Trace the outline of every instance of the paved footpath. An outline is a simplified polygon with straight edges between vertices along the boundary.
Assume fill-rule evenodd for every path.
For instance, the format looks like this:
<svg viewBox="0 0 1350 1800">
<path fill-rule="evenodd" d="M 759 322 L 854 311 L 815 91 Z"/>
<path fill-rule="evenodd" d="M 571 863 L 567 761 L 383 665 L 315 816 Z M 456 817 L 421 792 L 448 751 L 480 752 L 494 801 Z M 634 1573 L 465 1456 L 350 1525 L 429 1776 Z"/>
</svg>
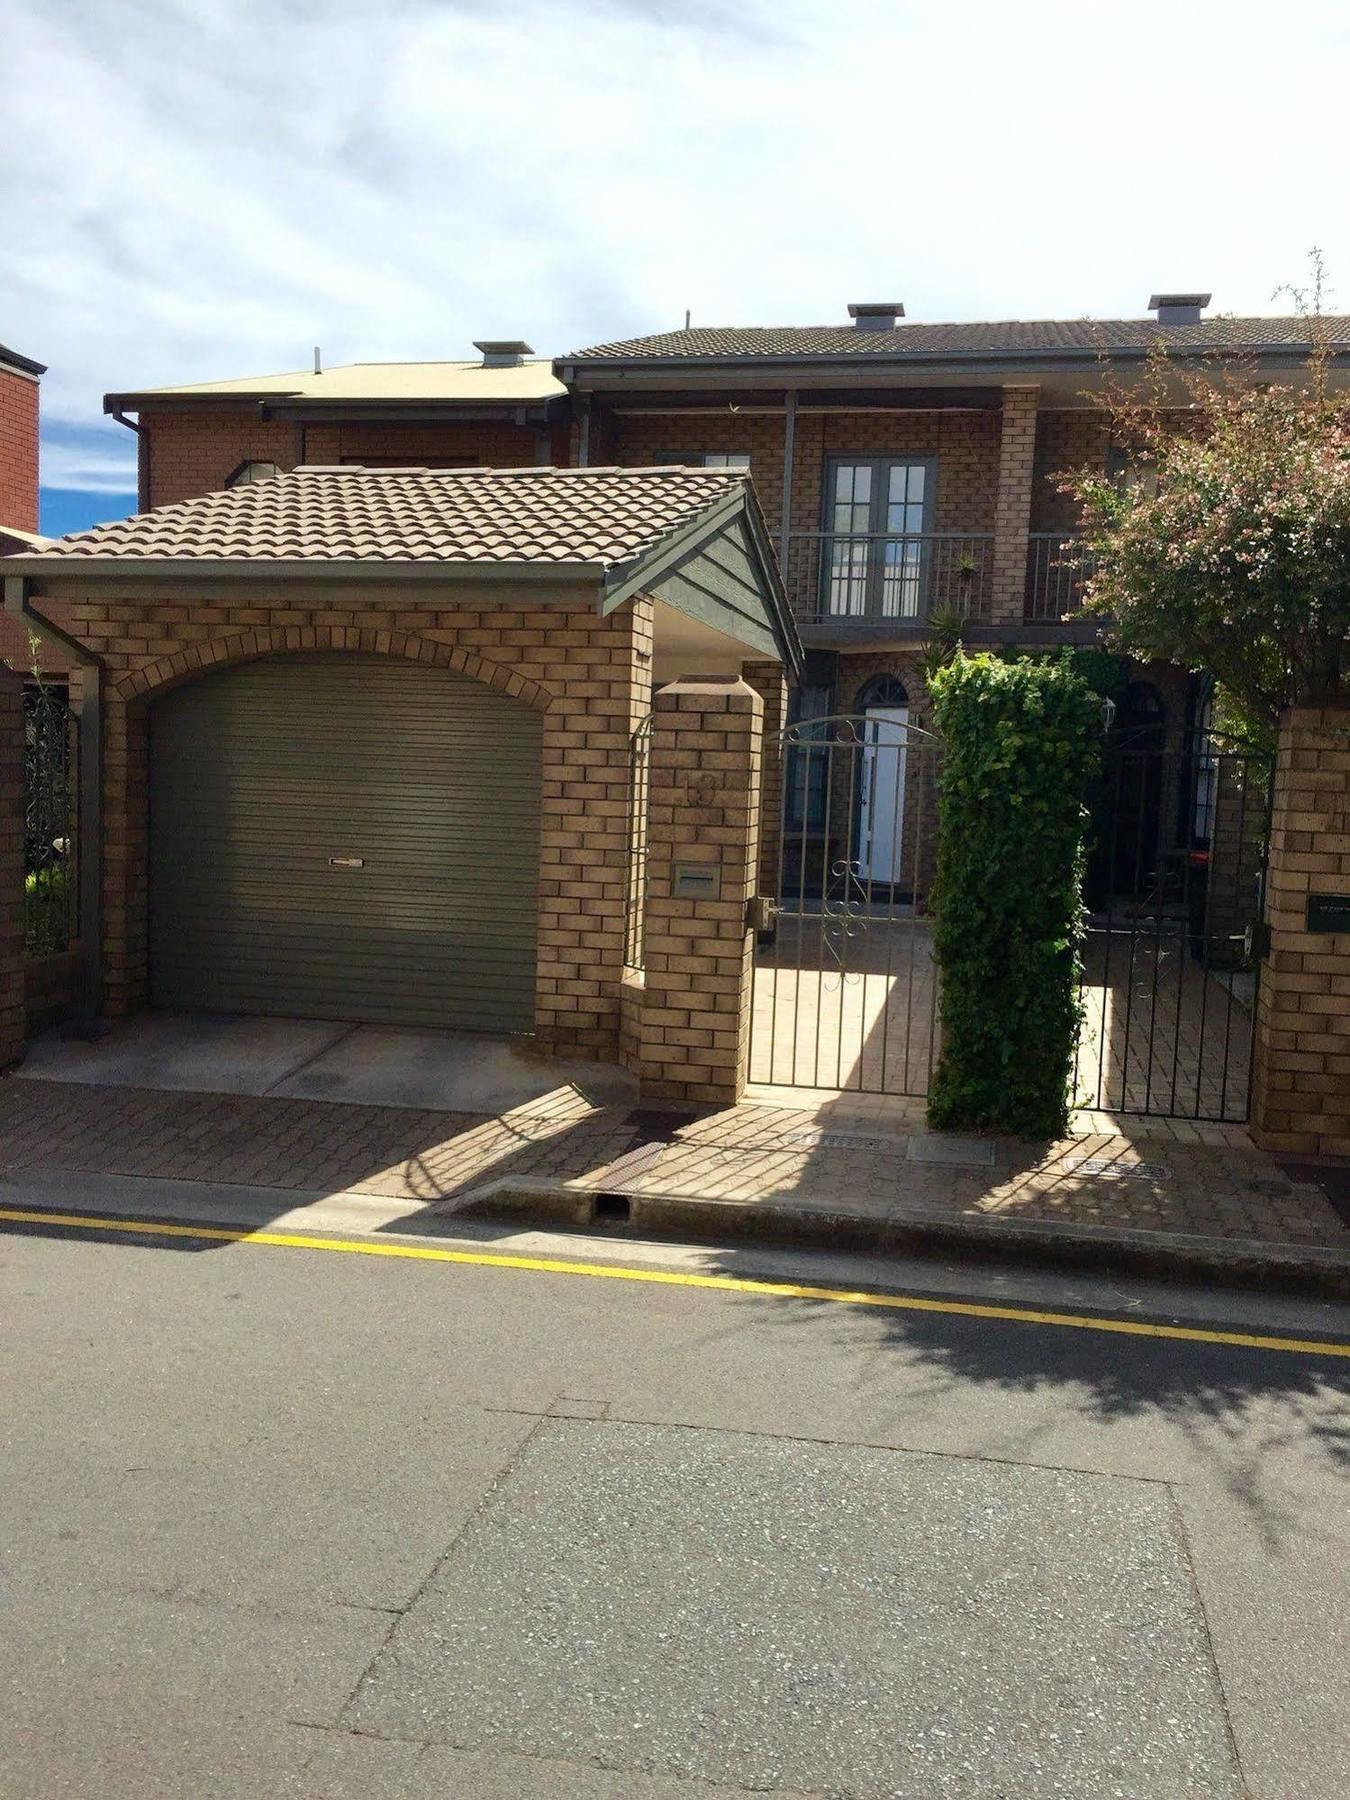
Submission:
<svg viewBox="0 0 1350 1800">
<path fill-rule="evenodd" d="M 0 1174 L 58 1170 L 271 1188 L 295 1194 L 368 1194 L 444 1213 L 512 1197 L 527 1209 L 547 1192 L 620 1193 L 632 1199 L 635 1222 L 678 1227 L 688 1218 L 706 1235 L 792 1235 L 792 1226 L 815 1220 L 817 1238 L 867 1243 L 867 1234 L 977 1233 L 982 1241 L 1011 1239 L 1206 1253 L 1278 1265 L 1350 1272 L 1350 1231 L 1317 1185 L 1288 1177 L 1237 1128 L 1078 1115 L 1076 1135 L 1051 1145 L 931 1134 L 923 1127 L 921 1104 L 765 1089 L 754 1103 L 692 1119 L 641 1108 L 595 1107 L 570 1086 L 497 1116 L 283 1098 L 164 1091 L 15 1078 L 0 1084 Z"/>
</svg>

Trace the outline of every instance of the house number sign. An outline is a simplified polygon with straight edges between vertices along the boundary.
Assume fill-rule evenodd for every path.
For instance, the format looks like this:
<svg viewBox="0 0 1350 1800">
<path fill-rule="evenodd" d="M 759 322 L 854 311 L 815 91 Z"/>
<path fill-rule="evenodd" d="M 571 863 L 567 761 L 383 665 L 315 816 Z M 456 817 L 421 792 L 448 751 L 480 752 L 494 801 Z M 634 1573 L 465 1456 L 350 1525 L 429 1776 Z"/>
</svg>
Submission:
<svg viewBox="0 0 1350 1800">
<path fill-rule="evenodd" d="M 1350 894 L 1314 893 L 1307 895 L 1306 927 L 1309 932 L 1334 933 L 1340 932 L 1350 934 Z"/>
</svg>

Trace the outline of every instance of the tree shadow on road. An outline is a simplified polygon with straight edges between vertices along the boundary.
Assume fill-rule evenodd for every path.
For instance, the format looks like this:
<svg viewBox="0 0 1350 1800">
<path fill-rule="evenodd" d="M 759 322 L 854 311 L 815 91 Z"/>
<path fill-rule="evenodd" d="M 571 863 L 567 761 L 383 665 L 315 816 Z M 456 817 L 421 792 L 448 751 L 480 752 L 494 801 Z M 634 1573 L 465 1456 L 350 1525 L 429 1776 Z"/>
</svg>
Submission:
<svg viewBox="0 0 1350 1800">
<path fill-rule="evenodd" d="M 1007 1298 L 990 1301 L 986 1283 L 970 1296 L 916 1286 L 890 1308 L 782 1295 L 758 1302 L 753 1330 L 801 1338 L 793 1353 L 808 1357 L 823 1331 L 853 1373 L 849 1403 L 860 1408 L 878 1442 L 892 1439 L 918 1449 L 949 1442 L 948 1421 L 979 1420 L 961 1453 L 1007 1461 L 1100 1467 L 1104 1452 L 1117 1472 L 1173 1481 L 1176 1472 L 1153 1461 L 1159 1426 L 1173 1438 L 1177 1465 L 1190 1467 L 1236 1502 L 1268 1546 L 1314 1532 L 1298 1501 L 1302 1466 L 1311 1460 L 1335 1475 L 1350 1469 L 1350 1360 L 1323 1353 L 1281 1350 L 906 1307 L 905 1298 L 930 1299 L 942 1308 L 994 1306 L 1116 1319 L 1122 1323 L 1284 1338 L 1286 1329 L 1195 1320 L 1169 1312 L 1160 1287 L 1143 1307 L 1126 1300 L 1119 1314 L 1102 1310 L 1102 1294 L 1037 1302 L 1035 1270 L 1009 1278 Z M 1346 1311 L 1310 1301 L 1307 1337 L 1317 1342 L 1350 1335 Z M 717 1259 L 724 1273 L 745 1277 L 744 1253 Z M 1243 1297 L 1235 1292 L 1231 1317 L 1243 1317 Z"/>
</svg>

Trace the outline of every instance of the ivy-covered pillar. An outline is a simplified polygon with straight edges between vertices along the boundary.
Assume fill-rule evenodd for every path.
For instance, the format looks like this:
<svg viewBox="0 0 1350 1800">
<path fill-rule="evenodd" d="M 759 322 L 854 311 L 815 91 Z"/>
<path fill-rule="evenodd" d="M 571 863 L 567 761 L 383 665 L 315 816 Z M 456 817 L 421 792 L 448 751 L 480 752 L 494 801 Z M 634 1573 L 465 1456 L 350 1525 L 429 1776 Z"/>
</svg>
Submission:
<svg viewBox="0 0 1350 1800">
<path fill-rule="evenodd" d="M 1102 700 L 1062 662 L 960 657 L 930 678 L 936 724 L 944 740 L 939 777 L 939 834 L 934 943 L 941 984 L 941 1051 L 930 1094 L 929 1122 L 938 1128 L 987 1128 L 1032 1138 L 1057 1138 L 1067 1129 L 1072 1066 L 1079 1024 L 1087 781 L 1099 756 L 1103 725 Z"/>
</svg>

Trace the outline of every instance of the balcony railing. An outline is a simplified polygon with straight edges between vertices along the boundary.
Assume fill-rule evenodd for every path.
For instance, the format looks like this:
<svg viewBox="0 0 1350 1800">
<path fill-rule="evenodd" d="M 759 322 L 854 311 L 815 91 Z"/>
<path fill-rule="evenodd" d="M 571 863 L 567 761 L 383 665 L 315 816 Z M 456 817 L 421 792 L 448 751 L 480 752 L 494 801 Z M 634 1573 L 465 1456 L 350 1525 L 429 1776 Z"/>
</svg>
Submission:
<svg viewBox="0 0 1350 1800">
<path fill-rule="evenodd" d="M 1081 609 L 1083 588 L 1095 571 L 1095 560 L 1075 534 L 1036 532 L 1029 535 L 1024 617 L 1026 623 L 1059 624 Z"/>
<path fill-rule="evenodd" d="M 826 624 L 840 627 L 921 624 L 939 610 L 953 609 L 975 622 L 988 620 L 992 583 L 993 533 L 853 534 L 816 532 L 791 534 L 785 582 L 797 617 L 802 624 Z"/>
</svg>

